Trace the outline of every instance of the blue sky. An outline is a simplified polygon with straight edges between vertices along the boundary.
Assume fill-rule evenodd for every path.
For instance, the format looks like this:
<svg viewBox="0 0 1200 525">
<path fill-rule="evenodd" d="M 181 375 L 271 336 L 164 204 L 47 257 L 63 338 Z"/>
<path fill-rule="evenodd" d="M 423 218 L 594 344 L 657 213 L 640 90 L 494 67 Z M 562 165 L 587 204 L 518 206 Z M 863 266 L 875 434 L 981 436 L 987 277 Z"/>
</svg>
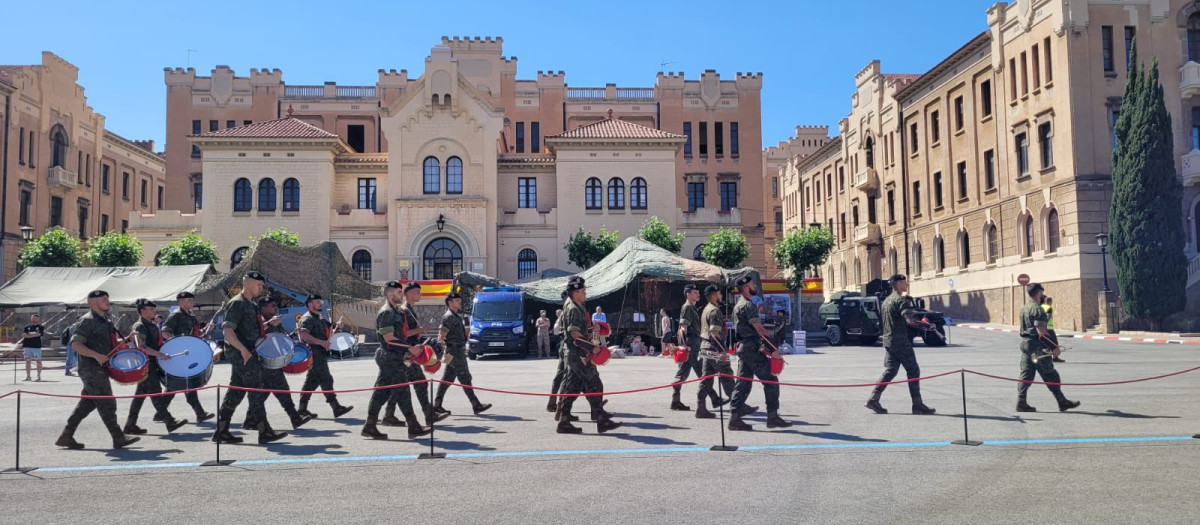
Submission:
<svg viewBox="0 0 1200 525">
<path fill-rule="evenodd" d="M 884 73 L 922 73 L 986 28 L 986 9 L 996 0 L 929 0 L 921 3 L 868 0 L 803 0 L 772 2 L 651 1 L 489 2 L 312 2 L 83 2 L 69 0 L 51 3 L 22 2 L 6 7 L 4 46 L 0 46 L 0 64 L 37 64 L 42 50 L 50 50 L 78 66 L 90 105 L 106 116 L 109 129 L 130 139 L 155 139 L 162 148 L 165 125 L 164 67 L 186 66 L 191 48 L 191 65 L 205 76 L 215 64 L 229 65 L 241 76 L 252 67 L 281 68 L 287 84 L 318 84 L 332 80 L 342 85 L 372 85 L 379 69 L 406 69 L 417 76 L 430 49 L 443 36 L 503 36 L 505 55 L 519 57 L 519 79 L 534 79 L 537 70 L 563 70 L 571 87 L 599 87 L 610 81 L 624 87 L 652 87 L 657 71 L 684 71 L 693 80 L 705 69 L 715 69 L 728 79 L 737 71 L 764 72 L 762 115 L 764 146 L 789 137 L 797 124 L 836 124 L 848 111 L 855 73 L 873 59 L 881 59 Z"/>
</svg>

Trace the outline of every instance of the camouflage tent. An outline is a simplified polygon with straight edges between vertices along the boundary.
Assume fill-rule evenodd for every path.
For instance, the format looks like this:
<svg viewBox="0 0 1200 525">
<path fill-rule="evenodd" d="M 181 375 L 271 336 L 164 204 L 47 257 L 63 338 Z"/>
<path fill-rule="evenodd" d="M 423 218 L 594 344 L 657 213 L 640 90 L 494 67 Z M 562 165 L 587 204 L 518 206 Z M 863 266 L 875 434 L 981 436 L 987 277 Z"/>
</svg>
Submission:
<svg viewBox="0 0 1200 525">
<path fill-rule="evenodd" d="M 268 239 L 262 239 L 255 243 L 240 263 L 228 272 L 203 281 L 197 289 L 197 295 L 203 301 L 210 304 L 219 303 L 240 288 L 242 278 L 249 270 L 257 270 L 263 273 L 274 286 L 280 286 L 298 294 L 317 293 L 336 302 L 363 300 L 375 300 L 382 297 L 382 288 L 360 278 L 353 270 L 335 243 L 327 241 L 316 245 L 304 247 L 289 247 Z"/>
</svg>

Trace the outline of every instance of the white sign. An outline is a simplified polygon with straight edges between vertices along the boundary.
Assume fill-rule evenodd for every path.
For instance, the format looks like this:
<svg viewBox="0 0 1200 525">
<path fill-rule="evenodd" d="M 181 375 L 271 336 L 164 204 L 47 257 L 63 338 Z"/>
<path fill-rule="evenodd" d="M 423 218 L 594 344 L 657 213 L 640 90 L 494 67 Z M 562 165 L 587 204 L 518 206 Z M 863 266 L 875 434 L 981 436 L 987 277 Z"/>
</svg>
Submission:
<svg viewBox="0 0 1200 525">
<path fill-rule="evenodd" d="M 798 354 L 802 354 L 809 353 L 806 344 L 806 331 L 801 330 L 793 331 L 793 353 Z"/>
</svg>

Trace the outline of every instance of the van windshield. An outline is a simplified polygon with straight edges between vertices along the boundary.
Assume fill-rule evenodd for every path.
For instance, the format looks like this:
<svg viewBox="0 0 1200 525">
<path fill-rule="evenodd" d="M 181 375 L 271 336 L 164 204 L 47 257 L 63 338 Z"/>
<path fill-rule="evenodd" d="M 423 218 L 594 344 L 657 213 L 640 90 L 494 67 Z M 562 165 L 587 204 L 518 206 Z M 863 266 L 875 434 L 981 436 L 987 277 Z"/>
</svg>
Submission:
<svg viewBox="0 0 1200 525">
<path fill-rule="evenodd" d="M 473 305 L 472 315 L 474 319 L 482 321 L 517 321 L 521 320 L 522 303 L 518 301 L 505 302 L 478 302 Z"/>
</svg>

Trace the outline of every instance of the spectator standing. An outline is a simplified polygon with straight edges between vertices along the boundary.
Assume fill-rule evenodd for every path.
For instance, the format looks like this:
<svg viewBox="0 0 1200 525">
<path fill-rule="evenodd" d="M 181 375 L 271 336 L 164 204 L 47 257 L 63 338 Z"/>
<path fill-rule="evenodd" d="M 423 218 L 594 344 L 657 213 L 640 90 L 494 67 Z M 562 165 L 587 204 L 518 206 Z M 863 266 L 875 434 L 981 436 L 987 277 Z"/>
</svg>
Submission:
<svg viewBox="0 0 1200 525">
<path fill-rule="evenodd" d="M 32 381 L 31 372 L 33 362 L 37 362 L 37 381 L 42 381 L 42 372 L 43 368 L 42 357 L 42 339 L 45 330 L 43 325 L 40 324 L 40 318 L 38 314 L 33 314 L 30 319 L 30 324 L 24 327 L 20 342 L 23 347 L 23 351 L 26 367 L 26 376 L 25 381 Z"/>
<path fill-rule="evenodd" d="M 593 325 L 597 324 L 602 322 L 607 324 L 607 319 L 601 307 L 597 306 L 594 313 L 592 317 L 592 321 Z M 600 345 L 607 347 L 607 337 L 599 337 Z"/>
<path fill-rule="evenodd" d="M 538 356 L 541 358 L 550 357 L 550 332 L 551 324 L 548 318 L 545 310 L 541 310 L 538 318 L 536 321 L 537 338 Z"/>
</svg>

